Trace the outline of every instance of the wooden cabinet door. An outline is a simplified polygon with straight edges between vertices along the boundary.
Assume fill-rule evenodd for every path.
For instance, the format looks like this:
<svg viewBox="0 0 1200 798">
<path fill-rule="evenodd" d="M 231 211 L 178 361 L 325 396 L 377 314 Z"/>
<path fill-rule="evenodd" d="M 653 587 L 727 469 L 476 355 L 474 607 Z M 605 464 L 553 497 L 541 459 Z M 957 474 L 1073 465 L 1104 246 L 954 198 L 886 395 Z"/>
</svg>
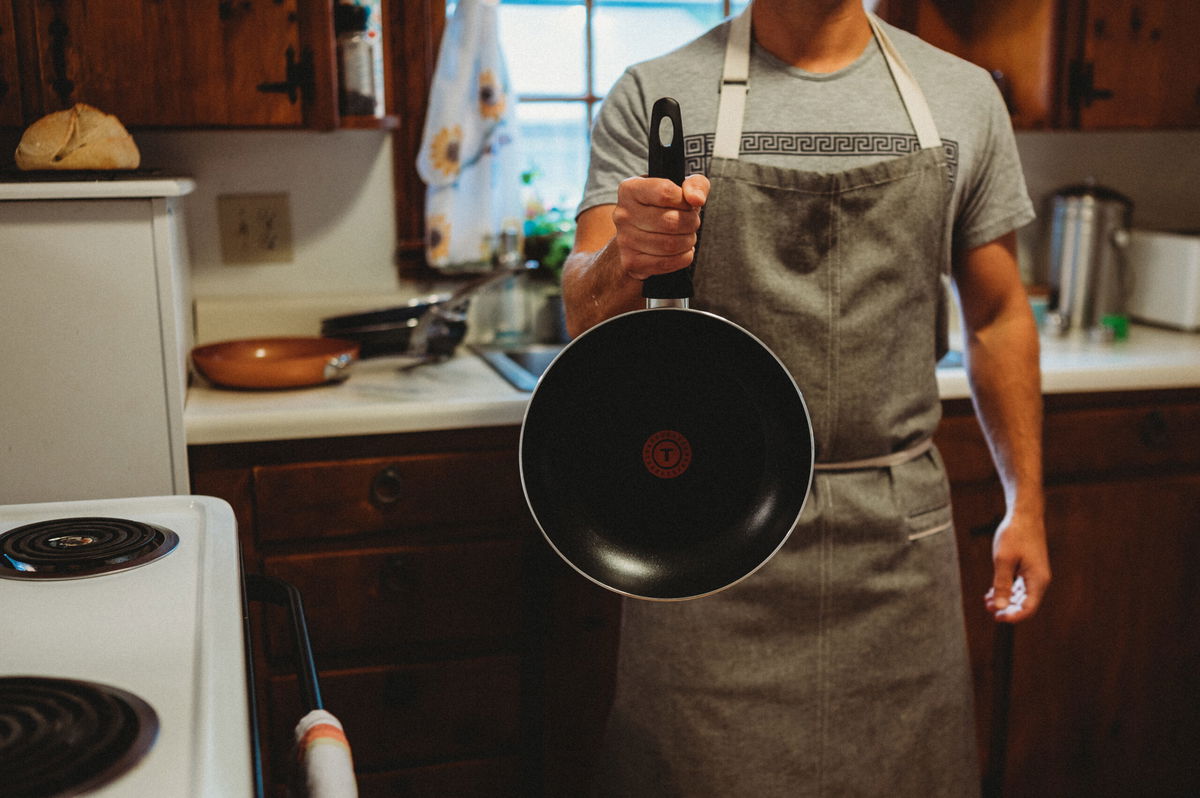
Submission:
<svg viewBox="0 0 1200 798">
<path fill-rule="evenodd" d="M 1085 129 L 1114 128 L 1164 128 L 1200 126 L 1200 58 L 1193 43 L 1200 28 L 1200 3 L 1174 0 L 1088 0 L 1080 34 L 1080 53 L 1070 72 L 1072 105 L 1076 124 Z"/>
<path fill-rule="evenodd" d="M 127 126 L 176 127 L 235 126 L 323 126 L 304 104 L 322 105 L 329 91 L 314 98 L 314 73 L 332 74 L 332 63 L 315 64 L 312 46 L 307 48 L 304 35 L 331 41 L 331 4 L 325 0 L 161 0 L 133 3 L 122 0 L 89 0 L 85 2 L 35 0 L 25 23 L 32 53 L 25 61 L 24 90 L 28 95 L 25 112 L 33 118 L 83 101 L 118 116 Z M 287 84 L 290 70 L 295 87 L 290 94 L 280 84 Z M 323 59 L 331 58 L 331 47 L 318 48 Z M 322 29 L 302 31 L 302 22 Z"/>
<path fill-rule="evenodd" d="M 1197 795 L 1200 784 L 1200 644 L 1200 474 L 1183 474 L 1054 486 L 1047 491 L 1047 528 L 1054 579 L 1039 613 L 1015 628 L 1004 796 L 1011 798 L 1043 796 L 1088 796 L 1092 798 Z"/>
<path fill-rule="evenodd" d="M 19 127 L 22 121 L 21 108 L 20 74 L 17 57 L 17 43 L 12 4 L 0 2 L 0 127 Z"/>
<path fill-rule="evenodd" d="M 927 42 L 979 65 L 990 71 L 1005 97 L 1015 127 L 1028 129 L 1052 126 L 1056 120 L 1060 31 L 1057 0 L 889 0 L 879 7 L 881 14 L 891 22 L 914 33 Z"/>
</svg>

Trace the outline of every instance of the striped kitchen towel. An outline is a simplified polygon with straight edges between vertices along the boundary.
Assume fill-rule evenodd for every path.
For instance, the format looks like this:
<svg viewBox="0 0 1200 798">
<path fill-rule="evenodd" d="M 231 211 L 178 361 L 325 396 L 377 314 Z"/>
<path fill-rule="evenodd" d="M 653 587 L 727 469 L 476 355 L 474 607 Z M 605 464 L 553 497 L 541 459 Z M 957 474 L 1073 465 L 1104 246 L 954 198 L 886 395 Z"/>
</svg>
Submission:
<svg viewBox="0 0 1200 798">
<path fill-rule="evenodd" d="M 298 798 L 356 798 L 358 794 L 350 748 L 341 723 L 330 713 L 322 709 L 309 712 L 297 724 L 294 734 L 295 769 L 291 793 Z"/>
</svg>

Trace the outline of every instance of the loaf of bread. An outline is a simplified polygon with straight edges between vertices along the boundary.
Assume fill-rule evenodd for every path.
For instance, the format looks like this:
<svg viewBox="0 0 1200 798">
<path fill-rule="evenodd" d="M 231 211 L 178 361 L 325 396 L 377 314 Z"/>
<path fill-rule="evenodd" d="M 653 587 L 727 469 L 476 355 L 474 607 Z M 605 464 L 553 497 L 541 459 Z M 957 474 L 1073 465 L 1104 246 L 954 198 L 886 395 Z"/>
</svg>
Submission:
<svg viewBox="0 0 1200 798">
<path fill-rule="evenodd" d="M 15 163 L 21 170 L 111 170 L 136 169 L 140 163 L 140 153 L 130 134 L 116 117 L 81 102 L 70 109 L 46 115 L 29 126 L 20 140 L 15 155 Z"/>
</svg>

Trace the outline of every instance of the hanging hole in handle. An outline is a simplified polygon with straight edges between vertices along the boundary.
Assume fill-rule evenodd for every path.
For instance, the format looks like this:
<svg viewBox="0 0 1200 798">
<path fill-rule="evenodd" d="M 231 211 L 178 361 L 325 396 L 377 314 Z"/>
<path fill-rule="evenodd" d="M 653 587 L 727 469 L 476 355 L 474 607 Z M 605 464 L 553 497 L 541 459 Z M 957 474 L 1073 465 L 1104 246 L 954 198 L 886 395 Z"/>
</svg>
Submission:
<svg viewBox="0 0 1200 798">
<path fill-rule="evenodd" d="M 665 148 L 669 148 L 673 146 L 675 141 L 675 126 L 671 116 L 663 116 L 659 122 L 657 133 L 659 145 Z"/>
</svg>

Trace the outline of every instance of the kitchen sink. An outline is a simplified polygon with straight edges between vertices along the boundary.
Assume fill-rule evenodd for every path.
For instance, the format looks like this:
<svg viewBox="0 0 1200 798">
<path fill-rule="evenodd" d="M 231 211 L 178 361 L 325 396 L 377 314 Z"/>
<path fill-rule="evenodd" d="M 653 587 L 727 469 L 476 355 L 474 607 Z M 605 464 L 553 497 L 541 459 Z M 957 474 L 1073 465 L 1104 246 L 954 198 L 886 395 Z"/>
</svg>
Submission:
<svg viewBox="0 0 1200 798">
<path fill-rule="evenodd" d="M 533 391 L 540 376 L 564 347 L 563 343 L 541 343 L 512 347 L 470 345 L 470 349 L 487 363 L 499 374 L 517 389 L 527 392 Z"/>
</svg>

